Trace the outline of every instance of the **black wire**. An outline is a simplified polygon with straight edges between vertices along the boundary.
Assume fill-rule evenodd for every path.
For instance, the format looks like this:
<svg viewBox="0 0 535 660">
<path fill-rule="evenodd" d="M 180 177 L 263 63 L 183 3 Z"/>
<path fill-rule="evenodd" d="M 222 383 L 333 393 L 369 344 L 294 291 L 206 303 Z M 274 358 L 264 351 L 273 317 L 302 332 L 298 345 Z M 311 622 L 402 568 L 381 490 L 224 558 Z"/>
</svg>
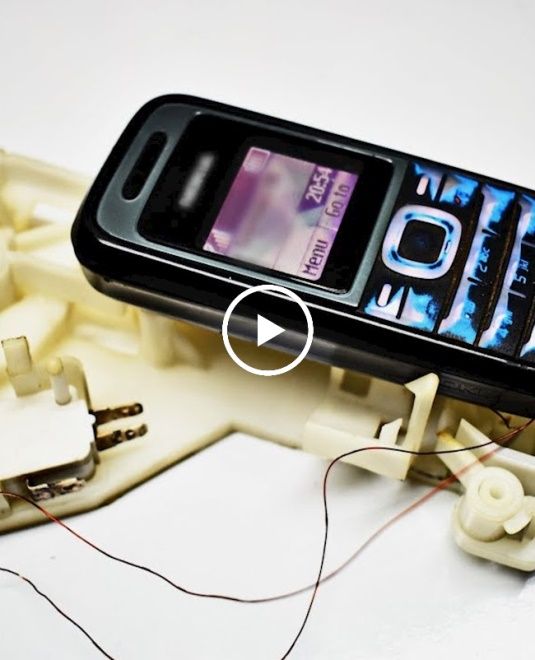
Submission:
<svg viewBox="0 0 535 660">
<path fill-rule="evenodd" d="M 349 451 L 342 454 L 333 459 L 329 464 L 325 473 L 323 481 L 324 536 L 320 564 L 316 580 L 306 612 L 302 622 L 292 642 L 280 660 L 285 660 L 293 650 L 302 634 L 307 623 L 311 612 L 322 577 L 326 554 L 329 526 L 329 520 L 327 502 L 327 484 L 329 475 L 332 469 L 339 461 L 362 452 L 374 450 L 389 451 L 417 456 L 434 456 L 458 453 L 465 451 L 471 451 L 479 449 L 514 438 L 517 435 L 534 421 L 534 418 L 522 425 L 513 429 L 508 433 L 496 440 L 491 440 L 480 444 L 453 449 L 421 451 L 404 449 L 397 447 L 373 446 L 365 447 Z"/>
<path fill-rule="evenodd" d="M 505 415 L 499 411 L 493 408 L 489 408 L 494 414 L 498 416 L 507 429 L 511 430 L 513 428 L 511 425 L 510 419 L 505 416 L 507 415 Z"/>
<path fill-rule="evenodd" d="M 332 460 L 327 467 L 323 481 L 324 536 L 319 569 L 308 606 L 302 622 L 291 644 L 282 657 L 285 660 L 293 650 L 303 632 L 309 618 L 322 577 L 327 547 L 329 524 L 327 501 L 327 484 L 329 475 L 334 465 L 345 458 L 362 452 L 376 450 L 389 451 L 417 456 L 435 456 L 477 450 L 513 438 L 535 420 L 529 420 L 528 422 L 511 430 L 500 438 L 475 445 L 446 450 L 432 450 L 426 451 L 410 450 L 397 447 L 389 447 L 374 445 L 353 450 L 343 453 Z M 35 502 L 24 496 L 6 491 L 0 491 L 2 495 L 25 501 L 62 526 L 74 536 L 110 560 L 123 564 L 149 574 L 163 581 L 175 589 L 192 596 L 229 601 L 239 603 L 259 603 L 270 602 L 288 597 L 291 593 L 265 598 L 244 598 L 222 594 L 195 591 L 178 584 L 158 571 L 147 566 L 116 556 L 93 543 L 75 531 Z M 36 592 L 44 598 L 64 617 L 79 629 L 105 657 L 112 659 L 83 628 L 64 612 L 43 593 L 28 579 L 9 569 L 0 569 L 25 580 Z"/>
<path fill-rule="evenodd" d="M 36 584 L 26 577 L 11 569 L 4 567 L 0 567 L 0 571 L 16 577 L 28 584 L 35 592 L 49 603 L 56 611 L 58 613 L 81 632 L 102 655 L 110 660 L 114 660 L 114 657 L 104 650 L 102 646 L 90 634 L 85 628 L 65 612 L 46 594 L 39 589 Z"/>
</svg>

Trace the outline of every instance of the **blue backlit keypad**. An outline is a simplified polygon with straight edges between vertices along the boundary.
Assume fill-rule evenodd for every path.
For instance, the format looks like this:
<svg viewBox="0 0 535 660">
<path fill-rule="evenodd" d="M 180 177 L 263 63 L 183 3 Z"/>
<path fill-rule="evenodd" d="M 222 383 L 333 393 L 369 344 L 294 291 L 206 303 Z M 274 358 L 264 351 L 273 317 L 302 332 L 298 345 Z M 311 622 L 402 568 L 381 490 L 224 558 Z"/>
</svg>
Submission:
<svg viewBox="0 0 535 660">
<path fill-rule="evenodd" d="M 376 317 L 511 356 L 535 361 L 535 329 L 531 330 L 535 292 L 535 199 L 527 195 L 462 174 L 416 163 L 412 163 L 402 185 L 398 199 L 360 303 L 361 311 Z"/>
</svg>

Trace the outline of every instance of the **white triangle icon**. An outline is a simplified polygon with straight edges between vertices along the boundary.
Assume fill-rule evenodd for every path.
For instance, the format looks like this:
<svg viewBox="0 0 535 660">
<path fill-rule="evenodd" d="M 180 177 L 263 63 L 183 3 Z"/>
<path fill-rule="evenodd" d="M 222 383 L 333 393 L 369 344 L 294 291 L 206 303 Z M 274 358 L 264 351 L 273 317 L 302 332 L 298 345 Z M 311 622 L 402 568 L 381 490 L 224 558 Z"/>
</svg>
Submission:
<svg viewBox="0 0 535 660">
<path fill-rule="evenodd" d="M 260 346 L 267 342 L 268 342 L 285 331 L 283 328 L 267 319 L 261 315 L 257 314 L 257 346 Z"/>
</svg>

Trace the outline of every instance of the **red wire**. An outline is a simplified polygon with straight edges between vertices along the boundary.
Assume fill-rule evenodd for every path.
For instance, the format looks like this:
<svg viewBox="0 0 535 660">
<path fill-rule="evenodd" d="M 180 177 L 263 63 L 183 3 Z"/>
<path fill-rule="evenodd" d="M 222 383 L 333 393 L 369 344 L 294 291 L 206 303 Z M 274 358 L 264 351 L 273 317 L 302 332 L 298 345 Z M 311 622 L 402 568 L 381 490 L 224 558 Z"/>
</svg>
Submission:
<svg viewBox="0 0 535 660">
<path fill-rule="evenodd" d="M 457 477 L 471 467 L 470 465 L 442 480 L 428 492 L 387 521 L 362 543 L 352 555 L 334 570 L 323 577 L 323 569 L 325 560 L 328 536 L 329 521 L 327 503 L 327 486 L 330 473 L 335 464 L 347 457 L 366 451 L 380 450 L 419 456 L 423 455 L 432 456 L 457 453 L 478 449 L 500 442 L 510 441 L 535 420 L 530 420 L 524 424 L 511 430 L 496 441 L 489 441 L 472 446 L 447 450 L 417 451 L 408 450 L 398 447 L 371 446 L 349 451 L 337 457 L 330 462 L 326 470 L 323 481 L 324 529 L 324 539 L 319 570 L 315 583 L 277 595 L 259 598 L 245 598 L 221 594 L 195 591 L 180 585 L 161 573 L 151 568 L 114 555 L 96 544 L 76 531 L 55 515 L 29 498 L 9 491 L 0 491 L 0 495 L 26 502 L 35 508 L 48 519 L 61 527 L 80 541 L 111 560 L 124 564 L 150 574 L 162 580 L 174 588 L 186 594 L 199 597 L 251 604 L 273 602 L 294 596 L 312 589 L 312 594 L 302 623 L 290 646 L 282 656 L 283 660 L 291 653 L 306 626 L 319 586 L 339 573 L 353 561 L 366 548 L 376 539 L 396 522 L 455 481 Z M 499 450 L 501 445 L 488 452 L 477 460 L 484 461 Z"/>
<path fill-rule="evenodd" d="M 1 572 L 11 575 L 20 579 L 31 587 L 33 591 L 49 603 L 56 611 L 60 615 L 80 631 L 103 656 L 110 660 L 115 660 L 96 640 L 88 631 L 71 616 L 63 610 L 45 593 L 30 579 L 14 570 L 4 567 L 0 567 L 0 572 Z"/>
<path fill-rule="evenodd" d="M 511 430 L 495 441 L 490 440 L 476 445 L 442 450 L 418 451 L 410 450 L 398 447 L 375 446 L 360 448 L 346 452 L 334 458 L 329 464 L 325 473 L 323 483 L 324 534 L 324 539 L 318 573 L 311 597 L 302 622 L 295 636 L 287 650 L 280 660 L 285 660 L 291 653 L 302 634 L 309 618 L 322 579 L 327 547 L 329 524 L 329 519 L 327 503 L 327 489 L 328 479 L 332 469 L 339 461 L 365 451 L 389 451 L 416 456 L 432 456 L 454 454 L 467 451 L 480 449 L 498 442 L 507 443 L 513 439 L 523 430 L 533 423 L 534 419 L 530 419 L 525 423 Z M 485 460 L 501 448 L 499 445 L 489 452 L 481 459 L 475 460 Z M 472 466 L 468 465 L 455 475 L 450 476 L 453 480 Z"/>
</svg>

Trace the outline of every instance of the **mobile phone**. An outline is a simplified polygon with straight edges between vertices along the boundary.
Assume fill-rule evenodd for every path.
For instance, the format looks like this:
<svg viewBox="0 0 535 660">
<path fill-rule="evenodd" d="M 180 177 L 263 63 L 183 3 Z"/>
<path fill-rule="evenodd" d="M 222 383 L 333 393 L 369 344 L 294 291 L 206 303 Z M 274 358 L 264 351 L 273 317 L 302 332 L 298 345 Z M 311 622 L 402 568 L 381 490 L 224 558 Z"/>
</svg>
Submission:
<svg viewBox="0 0 535 660">
<path fill-rule="evenodd" d="M 526 416 L 535 412 L 535 192 L 443 164 L 207 100 L 172 94 L 148 102 L 130 121 L 96 179 L 80 209 L 72 233 L 75 252 L 93 286 L 119 299 L 218 329 L 227 306 L 245 288 L 269 282 L 295 291 L 310 308 L 316 330 L 310 355 L 318 360 L 402 383 L 432 370 L 440 376 L 441 393 Z M 276 295 L 266 297 L 272 314 L 294 329 L 277 337 L 280 347 L 294 353 L 303 328 L 292 320 L 287 301 Z M 254 339 L 256 311 L 244 306 L 235 334 Z"/>
</svg>

